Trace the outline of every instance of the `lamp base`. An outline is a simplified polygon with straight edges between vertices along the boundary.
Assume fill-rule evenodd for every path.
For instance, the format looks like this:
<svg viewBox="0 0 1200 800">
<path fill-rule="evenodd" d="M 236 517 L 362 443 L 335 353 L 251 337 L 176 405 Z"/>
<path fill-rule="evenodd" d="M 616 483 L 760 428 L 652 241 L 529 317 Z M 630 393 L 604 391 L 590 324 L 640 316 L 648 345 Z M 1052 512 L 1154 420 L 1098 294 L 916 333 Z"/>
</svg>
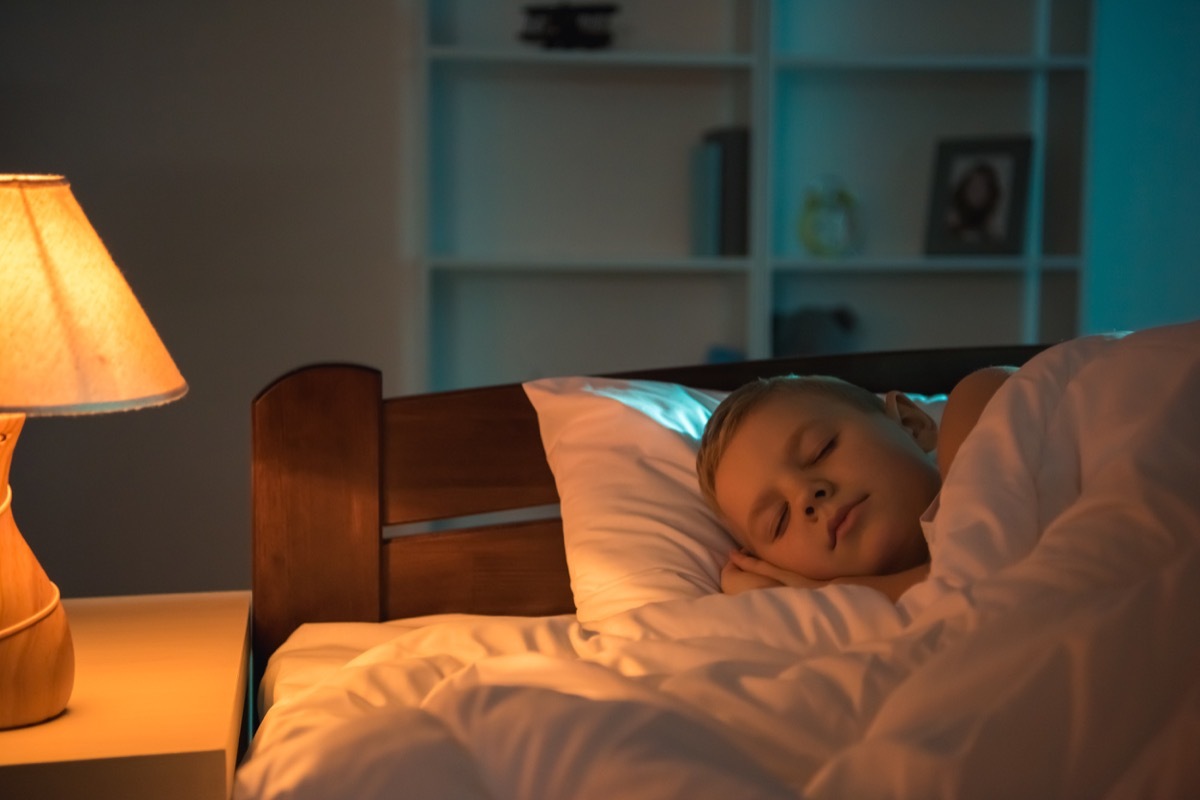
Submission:
<svg viewBox="0 0 1200 800">
<path fill-rule="evenodd" d="M 13 448 L 24 421 L 24 415 L 0 414 L 0 485 L 6 487 L 0 499 L 0 729 L 34 724 L 58 715 L 65 709 L 72 690 L 74 674 L 74 653 L 66 614 L 61 604 L 57 587 L 50 581 L 18 530 L 12 515 L 12 493 L 7 481 Z"/>
</svg>

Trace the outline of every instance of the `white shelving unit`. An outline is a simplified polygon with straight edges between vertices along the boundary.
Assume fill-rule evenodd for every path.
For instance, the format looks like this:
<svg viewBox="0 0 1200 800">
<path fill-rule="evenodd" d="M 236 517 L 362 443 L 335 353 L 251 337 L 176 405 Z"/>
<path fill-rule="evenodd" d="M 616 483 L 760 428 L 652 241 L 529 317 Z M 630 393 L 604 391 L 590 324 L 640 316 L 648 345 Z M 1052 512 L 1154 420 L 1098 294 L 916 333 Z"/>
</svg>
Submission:
<svg viewBox="0 0 1200 800">
<path fill-rule="evenodd" d="M 1075 333 L 1080 244 L 1091 4 L 1088 0 L 895 0 L 625 0 L 613 20 L 614 45 L 601 51 L 546 51 L 519 41 L 525 3 L 512 0 L 424 0 L 425 46 L 419 60 L 426 122 L 417 179 L 421 181 L 425 342 L 415 344 L 428 364 L 429 388 L 441 389 L 567 373 L 597 372 L 703 361 L 714 350 L 771 356 L 773 317 L 796 308 L 851 308 L 857 321 L 851 347 L 877 349 L 1051 340 Z M 940 139 L 1026 134 L 1034 141 L 1023 251 L 1005 256 L 925 256 L 923 251 L 936 144 Z M 707 130 L 741 124 L 751 131 L 750 244 L 744 257 L 692 256 L 691 154 Z M 854 194 L 862 234 L 856 251 L 840 258 L 813 257 L 802 246 L 797 230 L 805 187 L 832 174 Z"/>
</svg>

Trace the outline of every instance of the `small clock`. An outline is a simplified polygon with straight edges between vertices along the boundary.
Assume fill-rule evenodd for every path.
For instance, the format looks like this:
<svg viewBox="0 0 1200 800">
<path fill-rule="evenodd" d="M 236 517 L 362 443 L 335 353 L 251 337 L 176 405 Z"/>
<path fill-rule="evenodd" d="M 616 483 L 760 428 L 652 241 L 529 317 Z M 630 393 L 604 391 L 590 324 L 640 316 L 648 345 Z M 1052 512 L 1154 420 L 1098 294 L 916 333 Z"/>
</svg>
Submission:
<svg viewBox="0 0 1200 800">
<path fill-rule="evenodd" d="M 799 240 L 811 255 L 823 257 L 844 256 L 854 251 L 858 244 L 858 233 L 857 205 L 853 196 L 838 179 L 825 178 L 805 189 L 798 227 Z"/>
</svg>

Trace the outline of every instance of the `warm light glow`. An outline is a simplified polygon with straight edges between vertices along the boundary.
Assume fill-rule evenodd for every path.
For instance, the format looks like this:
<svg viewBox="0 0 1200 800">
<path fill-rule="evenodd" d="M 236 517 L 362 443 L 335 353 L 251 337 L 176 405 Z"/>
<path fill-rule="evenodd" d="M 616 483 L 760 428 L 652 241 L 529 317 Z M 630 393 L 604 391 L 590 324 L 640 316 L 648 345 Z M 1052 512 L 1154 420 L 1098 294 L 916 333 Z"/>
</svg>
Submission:
<svg viewBox="0 0 1200 800">
<path fill-rule="evenodd" d="M 0 411 L 40 415 L 92 413 L 155 405 L 179 398 L 188 387 L 132 292 L 61 176 L 0 175 Z"/>
<path fill-rule="evenodd" d="M 74 658 L 69 626 L 57 587 L 49 579 L 17 528 L 12 512 L 8 479 L 13 451 L 27 415 L 83 414 L 137 408 L 178 399 L 188 387 L 132 292 L 61 176 L 0 175 L 0 485 L 3 489 L 0 516 L 0 729 L 36 724 L 58 716 L 67 705 L 73 688 Z"/>
</svg>

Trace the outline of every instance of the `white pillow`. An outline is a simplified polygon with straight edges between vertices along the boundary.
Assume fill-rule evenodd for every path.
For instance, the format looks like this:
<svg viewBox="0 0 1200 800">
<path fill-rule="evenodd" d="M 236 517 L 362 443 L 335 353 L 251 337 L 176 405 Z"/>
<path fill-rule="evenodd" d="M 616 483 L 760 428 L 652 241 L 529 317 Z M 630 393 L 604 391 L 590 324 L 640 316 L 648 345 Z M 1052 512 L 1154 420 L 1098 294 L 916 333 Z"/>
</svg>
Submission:
<svg viewBox="0 0 1200 800">
<path fill-rule="evenodd" d="M 527 382 L 523 388 L 537 412 L 543 445 L 560 497 L 566 554 L 578 619 L 586 623 L 655 602 L 702 596 L 720 591 L 720 571 L 734 542 L 702 499 L 695 471 L 695 453 L 705 424 L 726 392 L 705 391 L 662 382 L 584 377 L 560 377 Z M 937 420 L 945 397 L 927 398 L 912 396 Z"/>
<path fill-rule="evenodd" d="M 566 554 L 578 619 L 587 623 L 649 603 L 720 592 L 719 571 L 733 542 L 702 499 L 693 462 L 700 434 L 723 395 L 660 382 L 578 377 L 541 379 L 523 385 L 538 414 L 541 437 L 560 497 Z"/>
</svg>

